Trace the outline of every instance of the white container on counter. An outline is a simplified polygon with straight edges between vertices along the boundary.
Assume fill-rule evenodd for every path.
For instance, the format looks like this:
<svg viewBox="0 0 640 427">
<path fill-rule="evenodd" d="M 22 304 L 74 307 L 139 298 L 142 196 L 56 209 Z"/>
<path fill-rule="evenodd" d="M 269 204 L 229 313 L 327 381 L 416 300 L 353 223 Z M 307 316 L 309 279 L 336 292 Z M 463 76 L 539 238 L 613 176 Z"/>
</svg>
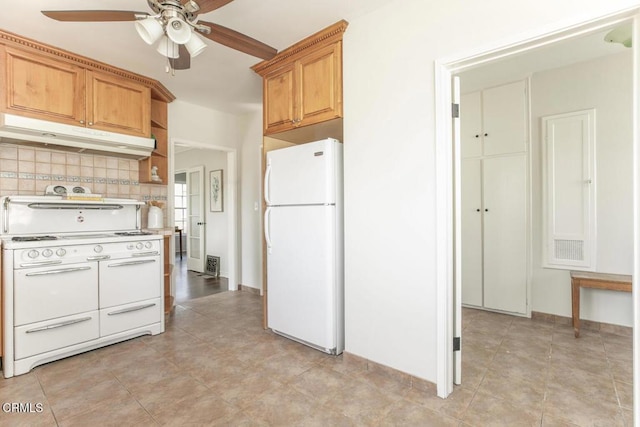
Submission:
<svg viewBox="0 0 640 427">
<path fill-rule="evenodd" d="M 148 213 L 148 223 L 147 228 L 152 229 L 159 229 L 163 228 L 163 214 L 162 209 L 156 206 L 150 206 Z"/>
</svg>

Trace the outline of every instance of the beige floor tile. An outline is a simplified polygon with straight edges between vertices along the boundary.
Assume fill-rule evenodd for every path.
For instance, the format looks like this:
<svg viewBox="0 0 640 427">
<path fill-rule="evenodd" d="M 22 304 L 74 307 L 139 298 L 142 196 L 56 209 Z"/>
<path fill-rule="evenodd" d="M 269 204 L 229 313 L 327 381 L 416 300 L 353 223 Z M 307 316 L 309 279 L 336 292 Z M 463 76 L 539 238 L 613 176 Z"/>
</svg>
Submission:
<svg viewBox="0 0 640 427">
<path fill-rule="evenodd" d="M 447 399 L 443 399 L 434 394 L 421 391 L 413 388 L 407 391 L 404 397 L 405 399 L 424 406 L 436 412 L 458 419 L 462 419 L 476 391 L 460 387 L 455 387 L 453 392 Z"/>
<path fill-rule="evenodd" d="M 570 394 L 587 395 L 613 404 L 617 404 L 617 400 L 613 378 L 609 375 L 592 374 L 583 370 L 563 367 L 559 368 L 552 367 L 550 373 L 547 385 L 547 389 L 556 394 L 564 392 Z"/>
<path fill-rule="evenodd" d="M 71 386 L 47 394 L 47 398 L 58 421 L 65 420 L 72 417 L 89 412 L 100 406 L 111 405 L 133 398 L 129 392 L 114 378 L 92 384 L 83 383 L 77 387 Z"/>
<path fill-rule="evenodd" d="M 152 413 L 153 419 L 160 425 L 175 426 L 198 425 L 214 425 L 221 420 L 226 418 L 229 419 L 239 412 L 238 408 L 226 402 L 215 393 L 197 394 L 191 398 L 174 402 L 168 402 L 164 405 Z"/>
<path fill-rule="evenodd" d="M 31 405 L 27 411 L 28 412 L 2 412 L 0 415 L 0 425 L 14 427 L 55 427 L 58 425 L 51 410 L 47 405 L 43 405 L 42 411 L 38 413 L 38 407 Z M 26 402 L 29 403 L 43 403 L 41 402 Z M 5 404 L 7 401 L 3 401 Z"/>
<path fill-rule="evenodd" d="M 57 424 L 61 427 L 69 427 L 76 426 L 80 427 L 93 426 L 112 426 L 116 427 L 135 426 L 153 426 L 157 425 L 151 416 L 133 399 L 128 399 L 115 403 L 107 403 L 93 408 L 89 411 L 61 421 Z"/>
<path fill-rule="evenodd" d="M 584 394 L 578 394 L 570 391 L 563 387 L 550 387 L 547 391 L 545 403 L 544 414 L 556 419 L 582 426 L 624 426 L 624 420 L 621 414 L 621 410 L 617 404 L 609 401 L 602 400 L 599 396 Z"/>
<path fill-rule="evenodd" d="M 287 386 L 282 386 L 272 390 L 270 393 L 261 395 L 256 399 L 247 407 L 242 411 L 252 418 L 264 421 L 274 426 L 297 425 L 308 419 L 311 412 L 317 411 L 319 407 L 315 404 L 313 400 L 305 395 Z"/>
<path fill-rule="evenodd" d="M 538 407 L 540 411 L 544 399 L 545 387 L 545 382 L 532 381 L 516 376 L 509 376 L 505 375 L 501 372 L 489 369 L 478 389 L 478 391 L 509 401 L 534 407 Z"/>
<path fill-rule="evenodd" d="M 620 405 L 623 409 L 627 409 L 632 410 L 633 408 L 633 385 L 628 383 L 616 381 L 615 386 Z"/>
<path fill-rule="evenodd" d="M 479 426 L 483 427 L 496 426 L 539 426 L 542 419 L 542 414 L 538 405 L 529 406 L 525 404 L 504 400 L 489 394 L 478 392 L 472 400 L 470 405 L 465 414 L 463 421 L 470 426 Z"/>
<path fill-rule="evenodd" d="M 428 408 L 407 400 L 403 399 L 394 403 L 386 415 L 382 419 L 379 425 L 384 427 L 393 426 L 440 426 L 444 427 L 449 426 L 458 426 L 460 421 L 456 419 L 434 411 Z"/>
</svg>

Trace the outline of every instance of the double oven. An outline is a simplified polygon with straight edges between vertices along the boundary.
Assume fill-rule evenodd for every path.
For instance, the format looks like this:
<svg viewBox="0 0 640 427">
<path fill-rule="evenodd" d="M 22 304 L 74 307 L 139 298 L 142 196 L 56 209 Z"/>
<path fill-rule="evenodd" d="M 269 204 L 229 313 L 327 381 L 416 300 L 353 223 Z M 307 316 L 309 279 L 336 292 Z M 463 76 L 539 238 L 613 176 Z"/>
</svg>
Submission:
<svg viewBox="0 0 640 427">
<path fill-rule="evenodd" d="M 162 235 L 142 231 L 140 224 L 142 202 L 128 199 L 70 198 L 63 196 L 10 196 L 0 198 L 0 225 L 2 244 L 3 310 L 3 371 L 5 378 L 25 373 L 40 364 L 146 334 L 155 335 L 164 331 L 163 288 L 163 254 Z"/>
</svg>

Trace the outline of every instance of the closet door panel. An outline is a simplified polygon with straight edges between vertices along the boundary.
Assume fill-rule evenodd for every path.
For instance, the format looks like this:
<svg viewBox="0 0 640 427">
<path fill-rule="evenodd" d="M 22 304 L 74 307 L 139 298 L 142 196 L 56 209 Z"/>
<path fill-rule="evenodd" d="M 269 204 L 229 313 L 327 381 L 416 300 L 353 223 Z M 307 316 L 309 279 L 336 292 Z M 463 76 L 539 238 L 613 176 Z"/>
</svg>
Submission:
<svg viewBox="0 0 640 427">
<path fill-rule="evenodd" d="M 484 304 L 485 308 L 525 314 L 526 310 L 527 292 L 526 293 L 527 245 L 526 227 L 527 221 L 527 187 L 526 183 L 527 169 L 526 155 L 490 158 L 483 161 L 483 184 L 484 204 L 483 208 L 484 228 L 483 252 L 484 256 Z"/>
<path fill-rule="evenodd" d="M 481 159 L 464 159 L 462 163 L 461 176 L 461 210 L 462 234 L 461 239 L 462 245 L 461 249 L 462 259 L 462 304 L 481 307 L 483 303 L 482 275 L 483 277 L 482 254 L 482 203 L 481 180 Z"/>
<path fill-rule="evenodd" d="M 525 81 L 516 82 L 484 90 L 482 95 L 483 129 L 483 137 L 484 155 L 490 156 L 500 154 L 518 153 L 526 151 L 527 111 Z"/>
<path fill-rule="evenodd" d="M 482 155 L 482 125 L 481 102 L 481 92 L 472 92 L 461 96 L 460 105 L 461 152 L 462 158 L 478 157 Z"/>
</svg>

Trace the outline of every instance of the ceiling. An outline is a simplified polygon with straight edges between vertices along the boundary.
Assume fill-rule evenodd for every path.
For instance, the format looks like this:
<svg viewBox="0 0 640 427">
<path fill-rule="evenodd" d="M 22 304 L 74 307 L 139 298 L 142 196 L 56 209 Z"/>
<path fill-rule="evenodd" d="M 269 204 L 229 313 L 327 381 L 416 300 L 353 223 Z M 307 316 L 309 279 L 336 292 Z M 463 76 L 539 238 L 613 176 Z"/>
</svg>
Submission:
<svg viewBox="0 0 640 427">
<path fill-rule="evenodd" d="M 180 100 L 231 113 L 239 113 L 255 110 L 262 102 L 261 78 L 248 68 L 262 60 L 207 40 L 208 47 L 200 56 L 192 58 L 190 70 L 176 71 L 174 76 L 165 72 L 166 60 L 139 37 L 132 22 L 107 22 L 89 23 L 59 22 L 41 15 L 40 10 L 127 10 L 152 13 L 146 0 L 29 0 L 25 1 L 12 1 L 10 7 L 5 7 L 0 15 L 0 28 L 30 38 L 158 80 Z M 261 41 L 281 51 L 300 40 L 342 19 L 349 20 L 394 0 L 235 0 L 220 9 L 198 16 L 203 20 L 225 26 Z"/>
</svg>

